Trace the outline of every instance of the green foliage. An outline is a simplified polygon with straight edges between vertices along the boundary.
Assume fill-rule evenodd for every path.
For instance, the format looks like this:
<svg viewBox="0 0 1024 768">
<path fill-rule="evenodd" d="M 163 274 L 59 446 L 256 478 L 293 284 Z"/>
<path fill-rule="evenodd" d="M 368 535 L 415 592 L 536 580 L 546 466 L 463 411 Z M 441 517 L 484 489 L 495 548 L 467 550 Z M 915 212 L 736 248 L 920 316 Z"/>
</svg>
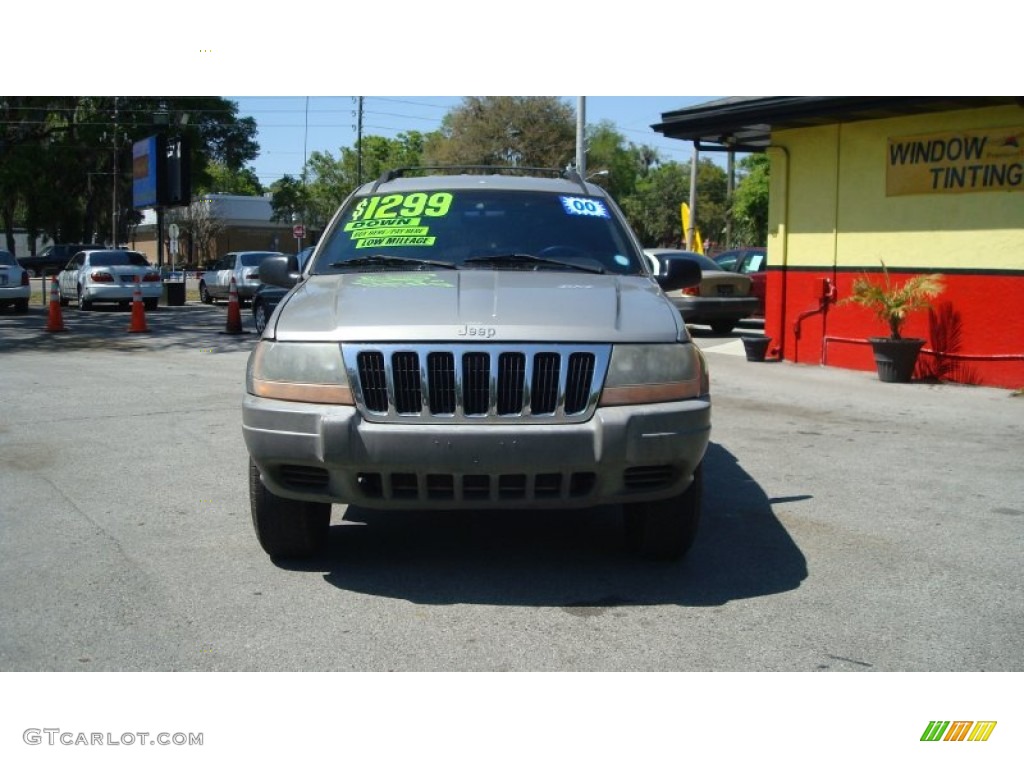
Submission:
<svg viewBox="0 0 1024 768">
<path fill-rule="evenodd" d="M 423 152 L 425 165 L 521 166 L 528 167 L 563 168 L 575 158 L 575 110 L 556 97 L 522 97 L 496 96 L 492 97 L 469 97 L 445 116 L 440 131 L 428 137 Z"/>
<path fill-rule="evenodd" d="M 615 199 L 620 201 L 635 193 L 638 181 L 645 176 L 659 160 L 658 152 L 649 146 L 638 146 L 628 142 L 615 128 L 614 124 L 609 121 L 603 121 L 593 126 L 588 126 L 586 139 L 587 149 L 587 176 L 606 189 Z"/>
<path fill-rule="evenodd" d="M 767 154 L 759 153 L 746 156 L 737 163 L 738 169 L 742 176 L 734 191 L 732 205 L 732 212 L 734 227 L 734 236 L 738 242 L 763 246 L 767 241 L 769 198 L 770 159 Z"/>
<path fill-rule="evenodd" d="M 394 168 L 420 165 L 425 138 L 421 132 L 400 133 L 393 139 L 371 135 L 362 137 L 361 155 L 358 147 L 342 147 L 338 159 L 329 152 L 313 152 L 304 167 L 304 181 L 287 175 L 270 186 L 273 219 L 286 222 L 301 221 L 316 230 L 322 230 L 343 201 L 360 183 L 380 176 L 384 171 Z"/>
<path fill-rule="evenodd" d="M 75 97 L 0 97 L 0 191 L 4 192 L 0 212 L 10 243 L 17 211 L 31 235 L 45 235 L 55 240 L 88 241 L 94 233 L 105 239 L 112 238 L 111 208 L 117 184 L 118 216 L 118 241 L 126 240 L 128 226 L 139 219 L 132 206 L 132 143 L 160 132 L 179 134 L 191 143 L 194 188 L 207 188 L 211 182 L 211 164 L 217 163 L 231 171 L 239 171 L 258 154 L 255 120 L 237 117 L 237 105 L 219 97 Z M 187 122 L 178 119 L 187 114 Z"/>
<path fill-rule="evenodd" d="M 681 247 L 685 240 L 685 234 L 682 229 L 681 206 L 690 200 L 690 163 L 682 164 L 673 162 L 656 167 L 636 182 L 635 192 L 619 201 L 623 210 L 644 246 L 649 247 Z M 710 160 L 701 160 L 697 167 L 697 207 L 696 226 L 704 240 L 717 239 L 724 229 L 727 210 L 726 201 L 727 181 L 725 171 Z"/>
<path fill-rule="evenodd" d="M 644 247 L 678 247 L 683 240 L 680 206 L 689 199 L 689 167 L 673 162 L 658 166 L 637 182 L 635 193 L 618 201 Z"/>
<path fill-rule="evenodd" d="M 212 160 L 206 167 L 208 181 L 201 185 L 195 185 L 194 191 L 197 195 L 209 193 L 256 196 L 262 195 L 264 190 L 253 168 L 248 166 L 243 168 L 235 169 L 230 168 L 222 162 Z"/>
<path fill-rule="evenodd" d="M 944 288 L 941 274 L 923 274 L 914 276 L 901 285 L 893 285 L 884 261 L 882 262 L 883 280 L 881 284 L 866 275 L 856 278 L 852 286 L 852 294 L 840 302 L 841 304 L 852 303 L 863 306 L 873 311 L 877 318 L 888 325 L 891 339 L 900 339 L 902 326 L 911 312 L 930 308 L 932 299 L 940 294 Z"/>
</svg>

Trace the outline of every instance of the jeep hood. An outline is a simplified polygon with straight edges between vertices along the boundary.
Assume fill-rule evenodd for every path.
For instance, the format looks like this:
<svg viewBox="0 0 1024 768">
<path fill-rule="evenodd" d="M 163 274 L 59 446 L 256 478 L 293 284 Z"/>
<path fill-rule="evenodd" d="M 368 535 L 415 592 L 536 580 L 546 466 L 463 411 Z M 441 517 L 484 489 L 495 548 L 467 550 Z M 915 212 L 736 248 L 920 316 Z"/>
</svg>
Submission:
<svg viewBox="0 0 1024 768">
<path fill-rule="evenodd" d="M 370 272 L 335 275 L 312 275 L 290 292 L 278 308 L 267 332 L 282 341 L 435 342 L 672 342 L 687 336 L 679 313 L 651 279 L 641 276 L 615 276 L 580 273 L 494 270 L 461 270 L 430 272 Z"/>
</svg>

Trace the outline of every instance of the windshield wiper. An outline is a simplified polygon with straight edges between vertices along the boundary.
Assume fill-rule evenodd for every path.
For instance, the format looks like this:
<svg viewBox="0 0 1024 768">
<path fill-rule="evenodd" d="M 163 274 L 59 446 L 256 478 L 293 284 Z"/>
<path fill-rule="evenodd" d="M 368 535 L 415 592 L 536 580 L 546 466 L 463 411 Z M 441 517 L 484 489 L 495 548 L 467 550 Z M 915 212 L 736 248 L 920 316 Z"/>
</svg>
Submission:
<svg viewBox="0 0 1024 768">
<path fill-rule="evenodd" d="M 332 263 L 328 266 L 333 268 L 386 267 L 405 267 L 421 269 L 425 267 L 448 269 L 457 269 L 455 265 L 448 262 L 426 259 L 381 255 L 371 255 Z"/>
<path fill-rule="evenodd" d="M 569 262 L 522 253 L 510 253 L 506 254 L 485 255 L 470 257 L 464 260 L 463 266 L 472 265 L 481 265 L 504 266 L 515 268 L 535 269 L 545 266 L 552 266 L 598 274 L 605 274 L 605 269 L 600 266 Z"/>
</svg>

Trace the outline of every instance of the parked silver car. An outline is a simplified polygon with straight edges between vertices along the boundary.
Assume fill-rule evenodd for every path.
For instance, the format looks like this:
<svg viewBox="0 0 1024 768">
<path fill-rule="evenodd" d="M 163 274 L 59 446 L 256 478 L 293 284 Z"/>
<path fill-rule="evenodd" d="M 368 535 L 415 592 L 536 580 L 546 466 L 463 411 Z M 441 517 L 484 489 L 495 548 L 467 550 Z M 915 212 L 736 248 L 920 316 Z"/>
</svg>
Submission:
<svg viewBox="0 0 1024 768">
<path fill-rule="evenodd" d="M 336 213 L 305 272 L 298 273 L 295 256 L 268 258 L 259 271 L 262 280 L 291 290 L 280 303 L 249 359 L 241 427 L 250 458 L 250 506 L 257 539 L 271 557 L 308 556 L 326 542 L 332 502 L 382 509 L 483 509 L 591 507 L 610 503 L 624 505 L 628 537 L 643 553 L 673 558 L 686 552 L 695 537 L 700 509 L 702 462 L 710 434 L 709 373 L 679 314 L 662 290 L 697 284 L 701 270 L 690 260 L 664 258 L 656 281 L 620 210 L 601 188 L 555 170 L 551 178 L 523 174 L 523 169 L 490 169 L 486 174 L 454 171 L 449 175 L 409 177 L 396 171 L 356 190 Z"/>
<path fill-rule="evenodd" d="M 0 250 L 0 309 L 10 305 L 19 313 L 27 312 L 31 293 L 31 289 L 28 272 L 20 266 L 13 254 L 5 250 Z"/>
<path fill-rule="evenodd" d="M 240 302 L 250 300 L 260 284 L 259 273 L 259 265 L 265 258 L 283 256 L 283 253 L 275 251 L 239 251 L 226 254 L 209 269 L 205 271 L 199 282 L 199 291 L 202 303 L 211 304 L 217 299 L 229 299 L 231 278 L 235 279 L 237 294 Z"/>
<path fill-rule="evenodd" d="M 759 310 L 761 304 L 752 293 L 752 281 L 750 277 L 725 270 L 708 257 L 690 251 L 663 248 L 659 249 L 648 249 L 644 252 L 653 265 L 666 256 L 689 259 L 701 268 L 702 278 L 698 285 L 670 291 L 668 295 L 687 323 L 708 325 L 715 334 L 729 334 L 741 320 L 754 316 Z"/>
<path fill-rule="evenodd" d="M 95 302 L 117 303 L 126 308 L 133 299 L 137 281 L 147 310 L 156 310 L 163 290 L 160 275 L 141 252 L 126 250 L 89 250 L 76 253 L 57 277 L 61 305 L 75 302 L 80 310 L 89 310 Z"/>
</svg>

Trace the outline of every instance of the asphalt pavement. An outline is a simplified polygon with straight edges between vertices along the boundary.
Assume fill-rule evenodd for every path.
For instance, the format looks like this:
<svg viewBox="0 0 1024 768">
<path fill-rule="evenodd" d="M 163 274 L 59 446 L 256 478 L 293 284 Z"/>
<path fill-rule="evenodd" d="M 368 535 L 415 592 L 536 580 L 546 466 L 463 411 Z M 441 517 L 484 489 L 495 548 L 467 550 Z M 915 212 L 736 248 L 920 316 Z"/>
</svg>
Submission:
<svg viewBox="0 0 1024 768">
<path fill-rule="evenodd" d="M 741 328 L 725 339 L 694 332 L 710 363 L 714 406 L 712 442 L 706 460 L 704 514 L 698 540 L 686 561 L 668 564 L 640 561 L 623 548 L 620 510 L 393 513 L 335 506 L 329 551 L 311 562 L 271 563 L 251 531 L 240 417 L 246 357 L 256 341 L 248 310 L 242 309 L 247 334 L 225 334 L 225 307 L 190 304 L 147 313 L 149 333 L 128 334 L 130 311 L 63 312 L 68 332 L 47 333 L 45 308 L 35 301 L 29 314 L 0 313 L 0 618 L 0 670 L 679 671 L 1020 671 L 1024 666 L 1024 590 L 1022 582 L 1024 399 L 1004 390 L 944 384 L 885 384 L 872 374 L 813 366 L 745 361 L 739 336 L 757 328 Z"/>
</svg>

